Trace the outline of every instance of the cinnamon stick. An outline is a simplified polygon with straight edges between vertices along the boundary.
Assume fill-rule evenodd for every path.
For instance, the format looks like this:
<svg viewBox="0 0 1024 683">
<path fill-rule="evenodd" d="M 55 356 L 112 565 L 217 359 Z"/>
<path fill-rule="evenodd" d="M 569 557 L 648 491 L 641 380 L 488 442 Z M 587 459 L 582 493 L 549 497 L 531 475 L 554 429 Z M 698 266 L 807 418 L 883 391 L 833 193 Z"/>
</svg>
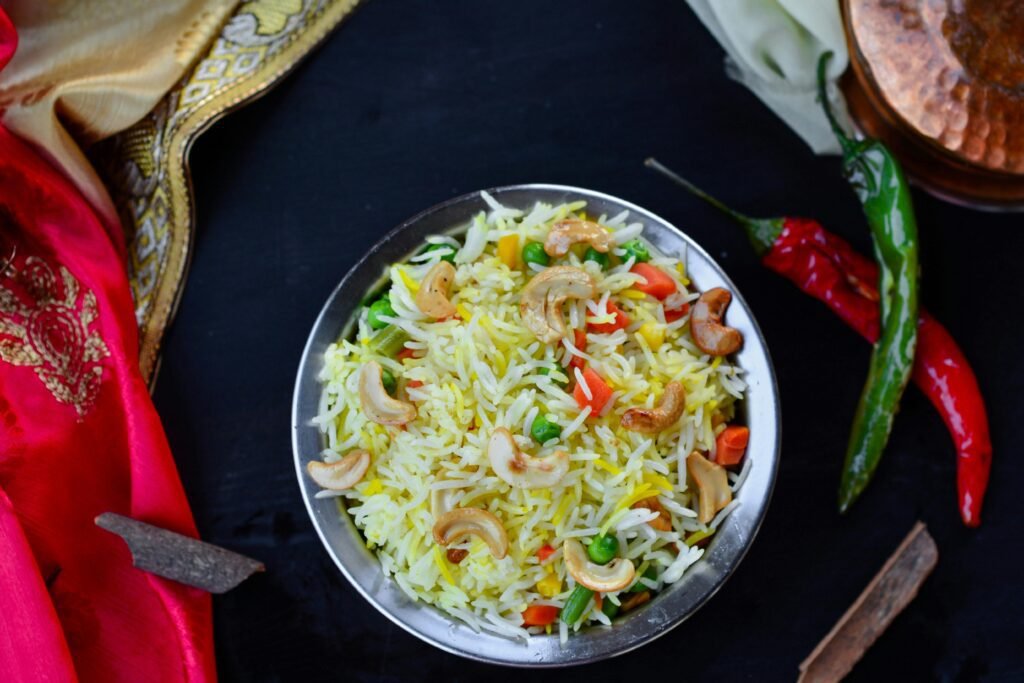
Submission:
<svg viewBox="0 0 1024 683">
<path fill-rule="evenodd" d="M 830 683 L 839 681 L 843 678 L 896 617 L 917 594 L 921 585 L 934 568 L 938 558 L 938 549 L 923 523 L 919 521 L 853 604 L 801 665 L 798 683 Z"/>
</svg>

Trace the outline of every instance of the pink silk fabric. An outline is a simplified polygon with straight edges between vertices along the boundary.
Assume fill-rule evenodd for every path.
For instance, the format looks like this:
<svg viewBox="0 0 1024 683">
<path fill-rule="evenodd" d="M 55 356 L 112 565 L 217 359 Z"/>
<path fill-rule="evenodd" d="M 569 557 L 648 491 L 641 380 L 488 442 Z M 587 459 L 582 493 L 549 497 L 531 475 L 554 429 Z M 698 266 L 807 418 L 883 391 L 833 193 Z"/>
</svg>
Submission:
<svg viewBox="0 0 1024 683">
<path fill-rule="evenodd" d="M 196 531 L 163 430 L 137 366 L 138 337 L 122 249 L 111 236 L 121 234 L 118 226 L 105 225 L 78 190 L 29 146 L 0 125 L 0 268 L 14 247 L 16 256 L 0 273 L 0 681 L 215 681 L 209 595 L 137 570 L 123 540 L 95 526 L 94 517 L 109 510 L 195 537 Z M 0 8 L 0 70 L 11 57 L 17 42 L 16 32 Z"/>
</svg>

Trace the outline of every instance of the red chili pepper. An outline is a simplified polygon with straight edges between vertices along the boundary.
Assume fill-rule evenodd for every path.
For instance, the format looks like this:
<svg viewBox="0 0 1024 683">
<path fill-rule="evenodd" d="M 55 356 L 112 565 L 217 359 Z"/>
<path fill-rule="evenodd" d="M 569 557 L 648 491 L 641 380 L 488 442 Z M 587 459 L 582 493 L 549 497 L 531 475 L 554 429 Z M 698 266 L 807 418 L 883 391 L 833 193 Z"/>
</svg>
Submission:
<svg viewBox="0 0 1024 683">
<path fill-rule="evenodd" d="M 765 266 L 790 280 L 802 290 L 825 303 L 849 326 L 873 344 L 878 338 L 880 326 L 877 289 L 878 273 L 877 265 L 857 252 L 843 239 L 826 231 L 819 223 L 807 219 L 789 218 L 755 219 L 735 212 L 667 169 L 649 159 L 648 165 L 661 171 L 695 194 L 723 211 L 741 225 Z M 990 473 L 992 450 L 986 409 L 975 375 L 964 355 L 946 329 L 923 309 L 920 316 L 913 379 L 941 415 L 957 449 L 957 474 L 959 509 L 964 525 L 976 528 L 980 523 L 980 512 Z"/>
</svg>

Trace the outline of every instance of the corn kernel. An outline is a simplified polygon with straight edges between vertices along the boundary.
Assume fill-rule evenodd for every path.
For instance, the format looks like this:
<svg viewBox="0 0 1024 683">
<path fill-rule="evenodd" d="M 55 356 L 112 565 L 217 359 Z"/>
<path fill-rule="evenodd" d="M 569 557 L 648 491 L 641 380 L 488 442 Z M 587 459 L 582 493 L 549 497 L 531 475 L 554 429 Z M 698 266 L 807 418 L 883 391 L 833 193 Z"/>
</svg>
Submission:
<svg viewBox="0 0 1024 683">
<path fill-rule="evenodd" d="M 498 241 L 497 246 L 497 254 L 502 263 L 512 270 L 518 268 L 519 252 L 519 237 L 516 233 L 501 237 Z"/>
<path fill-rule="evenodd" d="M 646 341 L 652 351 L 657 351 L 663 343 L 665 335 L 664 330 L 662 326 L 652 322 L 646 322 L 639 328 L 638 332 Z"/>
<path fill-rule="evenodd" d="M 539 581 L 536 585 L 537 591 L 543 596 L 547 598 L 552 598 L 558 595 L 561 591 L 562 581 L 555 572 L 549 572 L 545 578 Z"/>
</svg>

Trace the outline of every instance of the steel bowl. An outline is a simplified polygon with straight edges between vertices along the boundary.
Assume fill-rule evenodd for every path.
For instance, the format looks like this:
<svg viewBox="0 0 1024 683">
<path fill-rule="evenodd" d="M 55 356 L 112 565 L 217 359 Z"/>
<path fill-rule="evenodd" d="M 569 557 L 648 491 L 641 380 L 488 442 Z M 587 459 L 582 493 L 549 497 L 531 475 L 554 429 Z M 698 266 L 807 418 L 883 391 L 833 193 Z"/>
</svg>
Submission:
<svg viewBox="0 0 1024 683">
<path fill-rule="evenodd" d="M 666 588 L 648 604 L 617 619 L 611 627 L 595 626 L 579 630 L 562 646 L 557 635 L 534 636 L 525 642 L 474 630 L 431 606 L 411 599 L 384 572 L 349 516 L 339 509 L 338 499 L 315 499 L 318 488 L 305 474 L 306 462 L 318 458 L 325 440 L 312 421 L 317 412 L 322 388 L 317 378 L 328 345 L 353 332 L 360 301 L 380 280 L 389 264 L 407 259 L 431 234 L 464 232 L 472 215 L 488 207 L 478 192 L 457 197 L 420 213 L 391 231 L 346 274 L 327 301 L 312 328 L 299 365 L 292 408 L 292 436 L 295 466 L 300 490 L 313 523 L 329 554 L 354 588 L 385 616 L 412 634 L 445 651 L 479 661 L 523 667 L 555 667 L 593 662 L 625 653 L 662 636 L 690 616 L 720 589 L 747 552 L 765 515 L 774 484 L 780 453 L 780 409 L 776 379 L 764 338 L 744 298 L 717 263 L 687 235 L 663 219 L 629 202 L 599 192 L 570 186 L 531 184 L 496 188 L 487 191 L 504 205 L 528 209 L 537 201 L 554 204 L 583 199 L 590 214 L 614 215 L 628 209 L 631 218 L 645 224 L 644 236 L 666 254 L 685 254 L 689 276 L 702 290 L 721 285 L 734 294 L 727 316 L 728 323 L 743 332 L 745 343 L 735 360 L 745 371 L 749 389 L 741 408 L 752 435 L 747 456 L 751 461 L 750 473 L 737 495 L 740 505 L 726 518 L 702 559 L 687 570 L 680 581 Z"/>
</svg>

